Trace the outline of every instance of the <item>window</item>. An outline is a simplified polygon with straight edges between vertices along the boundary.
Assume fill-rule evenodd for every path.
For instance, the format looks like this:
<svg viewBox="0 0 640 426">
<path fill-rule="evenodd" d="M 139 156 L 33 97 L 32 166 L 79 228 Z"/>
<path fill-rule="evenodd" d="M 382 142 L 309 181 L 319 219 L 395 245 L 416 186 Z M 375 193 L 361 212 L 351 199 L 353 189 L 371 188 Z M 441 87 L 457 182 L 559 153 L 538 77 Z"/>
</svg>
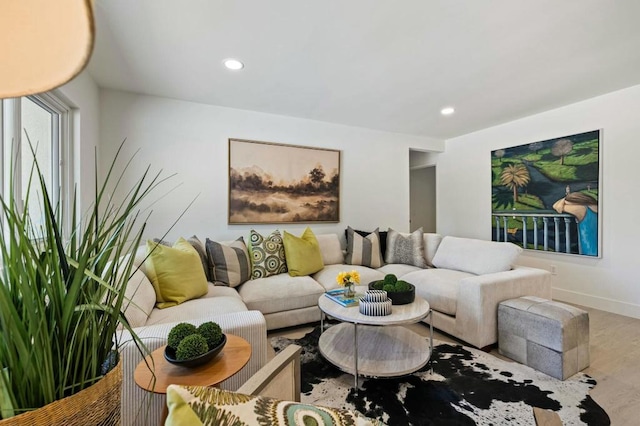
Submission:
<svg viewBox="0 0 640 426">
<path fill-rule="evenodd" d="M 3 160 L 0 169 L 3 194 L 10 194 L 9 185 L 13 182 L 13 192 L 21 212 L 27 208 L 35 230 L 43 221 L 42 197 L 39 184 L 34 180 L 31 184 L 31 190 L 27 191 L 36 159 L 37 161 L 53 205 L 58 205 L 67 213 L 71 207 L 72 181 L 71 146 L 71 110 L 61 98 L 51 93 L 46 93 L 27 97 L 1 100 L 0 118 L 2 153 Z M 66 222 L 65 233 L 70 231 Z M 33 173 L 33 179 L 37 179 L 37 173 Z M 13 168 L 13 179 L 9 176 Z M 70 215 L 65 213 L 67 221 Z"/>
</svg>

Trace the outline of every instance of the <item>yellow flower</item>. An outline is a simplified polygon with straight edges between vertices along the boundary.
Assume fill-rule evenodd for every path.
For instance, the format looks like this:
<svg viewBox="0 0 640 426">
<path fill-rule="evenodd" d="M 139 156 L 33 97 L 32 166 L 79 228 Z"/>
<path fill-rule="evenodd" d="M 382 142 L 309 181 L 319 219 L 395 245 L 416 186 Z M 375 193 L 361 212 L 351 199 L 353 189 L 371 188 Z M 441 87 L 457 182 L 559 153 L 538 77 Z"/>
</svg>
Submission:
<svg viewBox="0 0 640 426">
<path fill-rule="evenodd" d="M 344 271 L 339 273 L 336 278 L 336 281 L 339 285 L 344 286 L 348 284 L 360 284 L 360 276 L 359 271 L 353 270 L 349 272 Z"/>
</svg>

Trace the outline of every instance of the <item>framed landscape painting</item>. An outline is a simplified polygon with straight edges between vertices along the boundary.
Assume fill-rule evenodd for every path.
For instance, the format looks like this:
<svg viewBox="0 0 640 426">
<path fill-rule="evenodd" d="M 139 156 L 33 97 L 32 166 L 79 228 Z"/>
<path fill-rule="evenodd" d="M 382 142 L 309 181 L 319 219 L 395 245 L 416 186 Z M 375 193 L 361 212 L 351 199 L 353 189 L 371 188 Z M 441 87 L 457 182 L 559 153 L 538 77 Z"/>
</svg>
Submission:
<svg viewBox="0 0 640 426">
<path fill-rule="evenodd" d="M 228 224 L 269 223 L 328 222 L 339 222 L 340 168 L 340 151 L 336 150 L 235 139 L 229 139 L 229 199 Z"/>
<path fill-rule="evenodd" d="M 602 233 L 600 216 L 601 174 L 600 160 L 601 154 L 601 131 L 595 130 L 588 132 L 496 150 L 491 152 L 492 206 L 492 240 L 497 241 L 509 241 L 526 249 L 596 257 L 601 257 L 601 237 Z"/>
</svg>

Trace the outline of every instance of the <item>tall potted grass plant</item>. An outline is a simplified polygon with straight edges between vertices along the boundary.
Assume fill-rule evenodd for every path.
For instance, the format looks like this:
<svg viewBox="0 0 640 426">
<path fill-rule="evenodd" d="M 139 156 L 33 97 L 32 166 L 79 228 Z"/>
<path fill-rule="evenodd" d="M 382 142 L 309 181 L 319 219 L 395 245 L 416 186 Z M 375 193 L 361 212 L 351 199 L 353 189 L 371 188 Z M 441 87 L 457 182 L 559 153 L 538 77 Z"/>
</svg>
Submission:
<svg viewBox="0 0 640 426">
<path fill-rule="evenodd" d="M 122 311 L 125 302 L 124 291 L 128 279 L 134 271 L 134 253 L 140 242 L 146 217 L 140 217 L 141 202 L 163 179 L 159 174 L 151 175 L 148 168 L 131 188 L 120 188 L 123 176 L 132 160 L 125 164 L 121 173 L 116 173 L 116 164 L 122 150 L 121 144 L 102 184 L 96 184 L 95 200 L 89 212 L 80 221 L 76 212 L 75 194 L 71 221 L 71 233 L 65 237 L 63 213 L 59 205 L 54 205 L 37 163 L 31 173 L 29 191 L 38 191 L 44 220 L 37 226 L 30 219 L 28 207 L 19 208 L 12 191 L 0 198 L 2 210 L 0 236 L 0 406 L 1 423 L 20 423 L 41 408 L 86 390 L 98 383 L 118 365 L 118 330 L 120 325 L 130 331 L 140 350 L 146 352 L 144 346 L 130 327 Z M 118 191 L 125 193 L 122 201 L 115 205 L 110 195 Z M 84 424 L 91 413 L 85 407 Z M 118 417 L 120 401 L 118 397 L 115 408 Z"/>
</svg>

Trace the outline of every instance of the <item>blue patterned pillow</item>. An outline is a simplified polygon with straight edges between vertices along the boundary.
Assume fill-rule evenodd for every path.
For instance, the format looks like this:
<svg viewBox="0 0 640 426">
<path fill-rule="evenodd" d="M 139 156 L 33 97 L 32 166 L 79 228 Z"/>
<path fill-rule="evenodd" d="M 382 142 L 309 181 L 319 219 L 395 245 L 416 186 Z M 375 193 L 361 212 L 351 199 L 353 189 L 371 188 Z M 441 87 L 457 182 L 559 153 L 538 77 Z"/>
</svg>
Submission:
<svg viewBox="0 0 640 426">
<path fill-rule="evenodd" d="M 249 241 L 249 250 L 252 266 L 251 278 L 254 279 L 262 278 L 287 272 L 287 268 L 284 245 L 281 233 L 277 229 L 265 238 L 255 230 L 251 230 Z"/>
</svg>

